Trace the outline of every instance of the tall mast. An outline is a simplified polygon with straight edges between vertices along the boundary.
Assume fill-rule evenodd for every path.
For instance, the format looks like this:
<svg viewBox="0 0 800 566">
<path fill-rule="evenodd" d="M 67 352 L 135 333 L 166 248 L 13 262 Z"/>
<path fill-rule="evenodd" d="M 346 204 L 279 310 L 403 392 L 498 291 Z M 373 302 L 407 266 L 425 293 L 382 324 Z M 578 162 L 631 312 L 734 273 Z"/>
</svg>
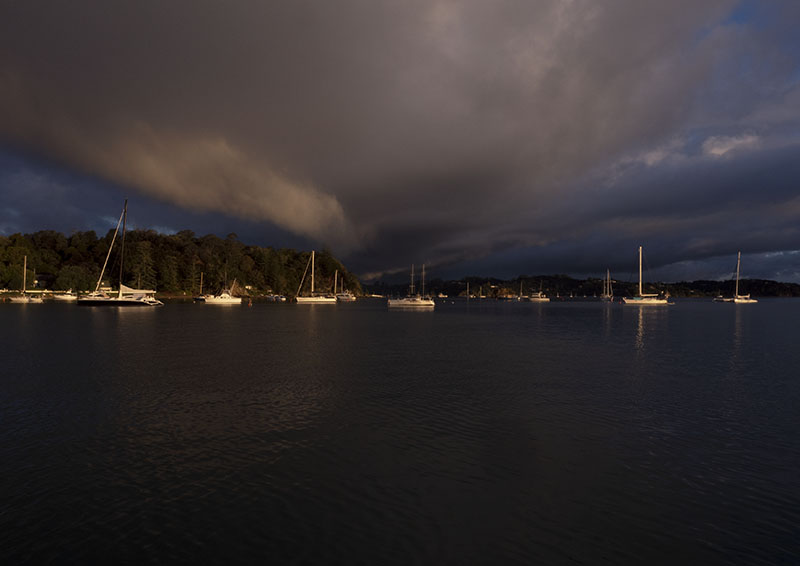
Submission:
<svg viewBox="0 0 800 566">
<path fill-rule="evenodd" d="M 123 273 L 123 268 L 125 237 L 126 232 L 127 212 L 127 198 L 124 202 L 123 215 L 123 228 L 121 248 L 120 257 L 120 264 L 119 287 L 119 293 L 118 295 L 121 299 L 122 295 Z"/>
<path fill-rule="evenodd" d="M 27 285 L 26 284 L 27 261 L 27 256 L 24 256 L 23 276 L 22 293 L 25 294 Z"/>
<path fill-rule="evenodd" d="M 335 270 L 334 287 L 334 293 L 335 295 L 338 291 L 337 286 L 338 288 L 338 270 L 339 269 Z"/>
<path fill-rule="evenodd" d="M 97 293 L 99 290 L 107 263 L 109 259 L 116 238 L 118 233 L 119 229 L 121 223 L 127 207 L 127 200 L 126 198 L 124 208 L 118 221 L 108 252 L 102 269 L 94 292 Z"/>
<path fill-rule="evenodd" d="M 203 283 L 203 272 L 201 272 L 200 285 L 200 293 L 199 293 L 202 297 Z"/>
<path fill-rule="evenodd" d="M 739 294 L 739 290 L 738 292 L 739 287 L 740 265 L 740 261 L 741 253 L 739 250 L 737 257 L 737 268 L 736 273 L 735 292 L 734 297 L 737 297 Z"/>
<path fill-rule="evenodd" d="M 412 296 L 414 295 L 414 288 L 415 290 L 414 283 L 414 264 L 412 264 L 411 273 L 411 280 L 410 291 L 409 295 Z"/>
<path fill-rule="evenodd" d="M 315 252 L 316 251 L 312 250 L 311 263 L 311 294 L 313 297 L 314 291 L 314 274 Z"/>
<path fill-rule="evenodd" d="M 639 246 L 639 296 L 643 296 L 642 285 L 642 246 Z"/>
<path fill-rule="evenodd" d="M 424 285 L 425 281 L 425 265 L 424 262 L 422 266 L 421 287 L 421 293 L 424 298 L 425 293 L 425 289 Z"/>
</svg>

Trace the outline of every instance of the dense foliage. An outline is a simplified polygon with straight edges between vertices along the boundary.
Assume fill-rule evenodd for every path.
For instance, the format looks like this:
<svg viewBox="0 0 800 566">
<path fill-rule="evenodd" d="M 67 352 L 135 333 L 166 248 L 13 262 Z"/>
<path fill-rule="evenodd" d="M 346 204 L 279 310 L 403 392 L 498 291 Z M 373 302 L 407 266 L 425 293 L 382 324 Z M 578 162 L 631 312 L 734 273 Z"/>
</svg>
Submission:
<svg viewBox="0 0 800 566">
<path fill-rule="evenodd" d="M 311 252 L 244 245 L 233 233 L 222 239 L 213 235 L 198 237 L 191 231 L 182 231 L 172 235 L 164 235 L 151 230 L 132 230 L 125 235 L 123 280 L 126 285 L 177 294 L 194 294 L 199 292 L 202 272 L 205 292 L 216 292 L 237 282 L 237 287 L 247 289 L 251 294 L 272 293 L 295 296 Z M 26 255 L 28 288 L 36 287 L 57 290 L 94 290 L 115 231 L 111 230 L 104 236 L 99 238 L 94 231 L 76 232 L 69 236 L 53 231 L 41 231 L 31 234 L 14 234 L 8 237 L 0 236 L 0 288 L 21 289 L 23 261 Z M 316 253 L 315 287 L 320 290 L 332 290 L 335 270 L 344 278 L 344 287 L 357 294 L 361 293 L 360 283 L 328 250 Z M 104 277 L 104 282 L 115 287 L 119 280 L 120 244 L 116 241 Z"/>
</svg>

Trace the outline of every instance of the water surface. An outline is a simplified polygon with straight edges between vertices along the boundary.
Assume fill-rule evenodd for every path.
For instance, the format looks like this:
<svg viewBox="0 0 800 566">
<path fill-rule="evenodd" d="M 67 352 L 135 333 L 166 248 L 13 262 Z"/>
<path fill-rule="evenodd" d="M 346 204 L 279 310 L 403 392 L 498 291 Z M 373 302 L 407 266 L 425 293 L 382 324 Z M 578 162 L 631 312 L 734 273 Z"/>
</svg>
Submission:
<svg viewBox="0 0 800 566">
<path fill-rule="evenodd" d="M 389 311 L 380 300 L 337 305 L 256 304 L 251 307 L 172 304 L 156 309 L 79 308 L 74 305 L 0 305 L 0 472 L 3 476 L 0 539 L 4 562 L 182 562 L 326 564 L 641 564 L 645 563 L 788 564 L 800 556 L 800 353 L 800 301 L 775 299 L 744 306 L 687 300 L 667 308 L 580 303 L 523 304 L 488 301 L 445 301 L 432 312 Z"/>
</svg>

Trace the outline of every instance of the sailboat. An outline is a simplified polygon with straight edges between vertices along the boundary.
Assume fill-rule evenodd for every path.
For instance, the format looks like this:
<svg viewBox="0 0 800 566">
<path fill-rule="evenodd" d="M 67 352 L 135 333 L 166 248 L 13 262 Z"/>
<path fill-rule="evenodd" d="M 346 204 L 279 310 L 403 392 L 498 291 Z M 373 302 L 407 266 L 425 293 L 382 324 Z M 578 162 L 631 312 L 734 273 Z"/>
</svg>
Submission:
<svg viewBox="0 0 800 566">
<path fill-rule="evenodd" d="M 414 267 L 412 263 L 411 274 L 411 281 L 408 296 L 401 298 L 388 300 L 388 307 L 393 308 L 434 308 L 435 304 L 432 298 L 424 295 L 424 278 L 425 268 L 423 263 L 422 269 L 421 290 L 422 294 L 415 294 L 414 275 Z"/>
<path fill-rule="evenodd" d="M 78 305 L 91 306 L 161 306 L 164 304 L 154 297 L 156 291 L 131 288 L 123 284 L 123 266 L 127 217 L 127 200 L 125 198 L 123 210 L 115 230 L 101 273 L 94 291 L 77 299 Z M 119 231 L 120 225 L 122 225 L 122 236 L 120 248 L 120 262 L 119 289 L 117 295 L 110 295 L 100 290 L 100 288 L 106 267 Z"/>
<path fill-rule="evenodd" d="M 666 298 L 660 298 L 658 294 L 647 294 L 643 293 L 642 270 L 642 246 L 639 246 L 639 272 L 638 295 L 634 297 L 624 297 L 622 301 L 626 304 L 632 304 L 646 306 L 651 306 L 666 305 L 670 304 Z"/>
<path fill-rule="evenodd" d="M 606 278 L 603 282 L 603 290 L 600 299 L 605 302 L 613 302 L 613 295 L 612 284 L 610 276 L 610 271 L 611 270 L 607 269 L 607 274 Z"/>
<path fill-rule="evenodd" d="M 341 291 L 337 291 L 338 279 L 338 269 L 335 273 L 334 284 L 334 292 L 335 292 L 337 301 L 342 302 L 352 302 L 357 300 L 354 294 L 348 290 L 346 292 L 344 289 L 344 277 L 342 278 L 341 283 Z"/>
<path fill-rule="evenodd" d="M 535 293 L 530 295 L 527 300 L 531 302 L 549 302 L 550 298 L 545 295 L 542 290 L 544 282 L 540 281 L 540 290 Z"/>
<path fill-rule="evenodd" d="M 523 295 L 522 290 L 523 285 L 522 280 L 520 280 L 519 291 L 519 293 L 517 297 L 517 301 L 521 301 L 528 300 L 529 296 Z"/>
<path fill-rule="evenodd" d="M 750 294 L 744 295 L 739 294 L 740 263 L 741 257 L 741 251 L 739 251 L 737 257 L 737 267 L 736 274 L 735 291 L 733 299 L 733 302 L 737 304 L 752 303 L 756 303 L 759 302 L 755 299 L 751 298 Z"/>
<path fill-rule="evenodd" d="M 39 304 L 43 303 L 42 297 L 30 295 L 26 293 L 27 283 L 27 256 L 24 256 L 23 269 L 23 280 L 21 294 L 17 296 L 10 297 L 9 302 L 21 304 Z"/>
<path fill-rule="evenodd" d="M 205 295 L 202 300 L 207 304 L 236 305 L 242 304 L 242 298 L 240 297 L 233 296 L 233 290 L 236 286 L 236 280 L 234 279 L 233 285 L 229 288 L 224 289 L 217 295 Z"/>
<path fill-rule="evenodd" d="M 336 304 L 337 300 L 335 295 L 326 293 L 321 293 L 315 292 L 315 252 L 313 249 L 299 286 L 296 297 L 296 302 L 299 304 Z M 304 283 L 306 275 L 310 264 L 311 270 L 311 288 L 310 295 L 305 295 L 301 296 L 300 293 Z"/>
<path fill-rule="evenodd" d="M 199 294 L 193 298 L 194 303 L 195 302 L 205 302 L 207 296 L 203 294 L 203 284 L 204 272 L 201 271 L 200 278 Z"/>
</svg>

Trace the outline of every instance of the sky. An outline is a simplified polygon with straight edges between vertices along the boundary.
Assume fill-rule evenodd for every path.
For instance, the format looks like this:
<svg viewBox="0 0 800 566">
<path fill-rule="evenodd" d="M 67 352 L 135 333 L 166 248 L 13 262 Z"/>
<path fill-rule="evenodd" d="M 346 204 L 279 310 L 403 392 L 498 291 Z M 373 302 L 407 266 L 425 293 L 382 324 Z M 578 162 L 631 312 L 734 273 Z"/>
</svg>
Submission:
<svg viewBox="0 0 800 566">
<path fill-rule="evenodd" d="M 730 278 L 741 249 L 743 276 L 800 282 L 800 33 L 800 3 L 794 1 L 674 0 L 666 3 L 637 0 L 362 0 L 312 1 L 177 0 L 30 2 L 0 3 L 0 236 L 44 229 L 106 231 L 128 197 L 131 224 L 167 233 L 187 229 L 199 235 L 236 233 L 243 243 L 307 249 L 328 247 L 364 280 L 406 278 L 411 264 L 425 264 L 429 276 L 447 278 L 480 275 L 500 277 L 560 273 L 583 277 L 611 271 L 621 279 L 636 270 L 638 245 L 642 245 L 652 278 L 668 281 Z"/>
</svg>

